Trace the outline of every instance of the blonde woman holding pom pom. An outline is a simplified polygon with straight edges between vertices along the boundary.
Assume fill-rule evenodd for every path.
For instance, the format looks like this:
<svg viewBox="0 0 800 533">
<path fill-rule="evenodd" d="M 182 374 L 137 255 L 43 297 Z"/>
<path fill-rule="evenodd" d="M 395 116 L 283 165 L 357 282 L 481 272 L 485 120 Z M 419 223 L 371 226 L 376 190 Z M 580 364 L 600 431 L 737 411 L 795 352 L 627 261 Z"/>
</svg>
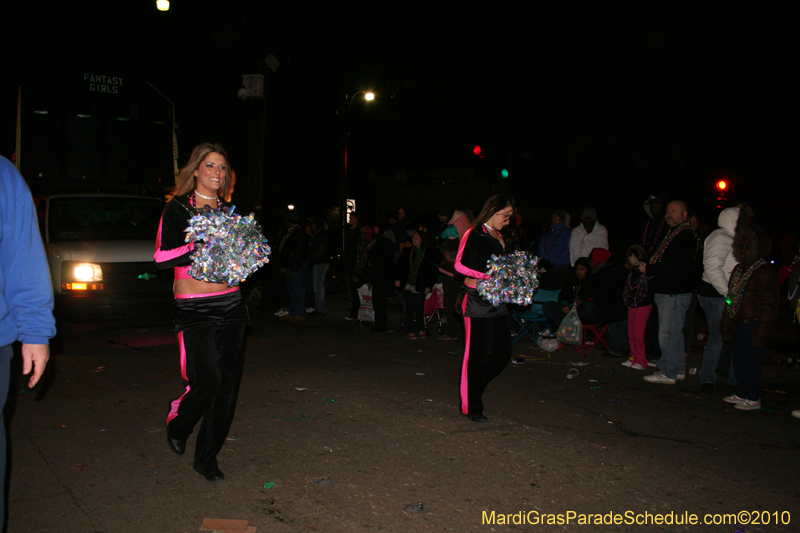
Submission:
<svg viewBox="0 0 800 533">
<path fill-rule="evenodd" d="M 203 143 L 194 148 L 187 164 L 180 171 L 178 180 L 162 216 L 156 242 L 155 260 L 160 269 L 175 268 L 173 316 L 179 343 L 181 375 L 186 385 L 185 392 L 171 403 L 167 419 L 167 440 L 171 450 L 178 455 L 184 455 L 187 441 L 197 422 L 202 418 L 196 441 L 193 468 L 208 481 L 220 481 L 225 477 L 218 467 L 216 456 L 225 442 L 233 417 L 242 369 L 245 328 L 249 320 L 248 312 L 238 286 L 230 287 L 224 283 L 212 283 L 192 278 L 188 273 L 195 244 L 185 242 L 186 231 L 192 217 L 204 209 L 219 209 L 229 201 L 235 180 L 226 152 L 219 144 Z"/>
</svg>

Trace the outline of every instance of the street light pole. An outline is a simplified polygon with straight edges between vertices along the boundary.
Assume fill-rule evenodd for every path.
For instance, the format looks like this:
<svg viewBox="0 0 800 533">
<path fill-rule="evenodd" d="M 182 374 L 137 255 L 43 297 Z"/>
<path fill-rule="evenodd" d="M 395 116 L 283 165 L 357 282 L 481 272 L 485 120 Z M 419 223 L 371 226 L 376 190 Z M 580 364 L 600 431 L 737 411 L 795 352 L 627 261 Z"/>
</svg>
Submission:
<svg viewBox="0 0 800 533">
<path fill-rule="evenodd" d="M 347 241 L 347 195 L 348 161 L 348 152 L 349 118 L 351 106 L 358 95 L 363 94 L 366 101 L 373 101 L 375 97 L 374 92 L 361 90 L 355 93 L 351 96 L 345 95 L 345 104 L 343 108 L 343 112 L 340 116 L 342 123 L 342 157 L 340 191 L 340 208 L 342 231 L 342 265 L 344 261 L 344 251 Z"/>
</svg>

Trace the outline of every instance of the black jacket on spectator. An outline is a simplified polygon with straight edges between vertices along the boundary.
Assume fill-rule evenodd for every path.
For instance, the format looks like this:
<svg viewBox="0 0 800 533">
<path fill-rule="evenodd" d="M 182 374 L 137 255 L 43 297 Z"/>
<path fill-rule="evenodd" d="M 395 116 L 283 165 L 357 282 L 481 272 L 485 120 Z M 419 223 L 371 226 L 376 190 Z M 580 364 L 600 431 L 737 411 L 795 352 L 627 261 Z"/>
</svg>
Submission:
<svg viewBox="0 0 800 533">
<path fill-rule="evenodd" d="M 312 235 L 309 248 L 309 265 L 331 263 L 331 246 L 328 231 L 323 228 Z"/>
<path fill-rule="evenodd" d="M 593 281 L 596 286 L 596 295 L 593 302 L 600 306 L 603 316 L 603 323 L 611 323 L 621 321 L 627 319 L 627 307 L 624 302 L 623 295 L 623 291 L 627 280 L 628 270 L 621 264 L 618 265 L 609 261 L 603 267 L 599 269 L 592 275 Z"/>
<path fill-rule="evenodd" d="M 367 264 L 362 275 L 366 281 L 374 286 L 379 285 L 383 287 L 392 285 L 395 279 L 395 266 L 394 262 L 395 246 L 391 240 L 383 236 L 380 236 L 370 250 L 367 260 Z"/>
<path fill-rule="evenodd" d="M 432 289 L 438 278 L 438 255 L 433 248 L 424 248 L 423 253 L 418 272 L 415 288 L 418 293 L 424 293 L 425 288 Z M 397 263 L 397 278 L 400 282 L 400 290 L 404 290 L 410 271 L 410 266 L 412 247 L 407 247 L 403 249 Z"/>
<path fill-rule="evenodd" d="M 302 226 L 296 226 L 296 229 L 288 237 L 280 249 L 280 265 L 289 270 L 296 272 L 300 269 L 301 265 L 309 259 L 309 238 Z M 292 232 L 292 229 L 287 230 Z"/>
<path fill-rule="evenodd" d="M 695 256 L 697 248 L 697 241 L 691 230 L 686 230 L 677 235 L 670 243 L 663 255 L 660 262 L 646 265 L 646 275 L 654 277 L 651 281 L 652 292 L 660 294 L 678 294 L 691 293 L 696 285 L 695 272 Z"/>
<path fill-rule="evenodd" d="M 599 288 L 594 275 L 590 272 L 582 281 L 578 279 L 573 269 L 564 283 L 559 294 L 559 300 L 563 306 L 572 306 L 576 299 L 594 301 L 599 293 Z"/>
</svg>

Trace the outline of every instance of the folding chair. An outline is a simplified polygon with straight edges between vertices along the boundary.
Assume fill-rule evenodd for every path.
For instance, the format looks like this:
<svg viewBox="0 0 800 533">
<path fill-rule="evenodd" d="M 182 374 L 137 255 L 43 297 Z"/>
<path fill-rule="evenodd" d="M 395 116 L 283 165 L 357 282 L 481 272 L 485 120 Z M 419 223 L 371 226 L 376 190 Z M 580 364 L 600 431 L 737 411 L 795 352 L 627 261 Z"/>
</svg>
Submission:
<svg viewBox="0 0 800 533">
<path fill-rule="evenodd" d="M 528 336 L 534 343 L 536 340 L 536 333 L 535 326 L 539 323 L 544 324 L 546 328 L 553 329 L 548 318 L 542 313 L 542 303 L 552 301 L 558 301 L 560 290 L 537 290 L 534 296 L 534 301 L 528 309 L 520 313 L 512 313 L 513 318 L 520 328 L 516 336 L 514 337 L 513 344 L 520 340 L 523 336 Z"/>
<path fill-rule="evenodd" d="M 583 343 L 579 346 L 575 346 L 576 348 L 582 356 L 587 356 L 596 346 L 599 343 L 605 346 L 606 350 L 610 350 L 606 342 L 602 337 L 608 328 L 608 324 L 583 324 Z M 592 335 L 591 339 L 589 336 L 590 332 Z"/>
</svg>

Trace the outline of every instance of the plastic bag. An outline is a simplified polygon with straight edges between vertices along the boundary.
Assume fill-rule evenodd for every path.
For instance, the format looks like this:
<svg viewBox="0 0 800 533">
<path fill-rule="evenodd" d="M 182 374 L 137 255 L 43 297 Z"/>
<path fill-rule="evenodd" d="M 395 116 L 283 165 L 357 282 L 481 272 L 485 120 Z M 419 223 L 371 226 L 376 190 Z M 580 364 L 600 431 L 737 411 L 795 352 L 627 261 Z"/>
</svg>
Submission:
<svg viewBox="0 0 800 533">
<path fill-rule="evenodd" d="M 581 346 L 583 337 L 582 325 L 579 319 L 576 306 L 573 306 L 572 308 L 562 321 L 557 330 L 557 338 L 559 342 L 566 344 Z"/>
<path fill-rule="evenodd" d="M 372 289 L 368 284 L 364 284 L 357 290 L 359 297 L 360 303 L 358 315 L 358 320 L 366 322 L 374 322 L 374 313 L 372 295 Z"/>
<path fill-rule="evenodd" d="M 545 335 L 544 333 L 536 339 L 536 345 L 541 349 L 547 352 L 552 352 L 556 351 L 560 348 L 561 344 L 557 338 L 551 335 Z"/>
</svg>

